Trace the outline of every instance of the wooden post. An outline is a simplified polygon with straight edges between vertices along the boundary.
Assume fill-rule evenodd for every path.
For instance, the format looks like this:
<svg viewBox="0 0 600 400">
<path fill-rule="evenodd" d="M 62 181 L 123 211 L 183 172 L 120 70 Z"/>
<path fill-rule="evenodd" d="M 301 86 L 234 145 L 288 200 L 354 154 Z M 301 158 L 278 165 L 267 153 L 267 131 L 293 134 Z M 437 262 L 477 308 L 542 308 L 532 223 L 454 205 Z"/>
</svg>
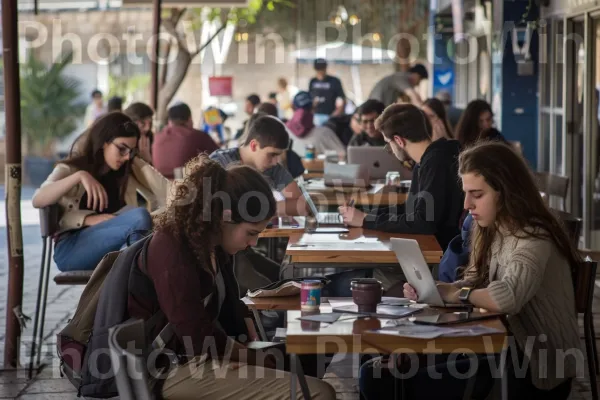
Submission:
<svg viewBox="0 0 600 400">
<path fill-rule="evenodd" d="M 159 37 L 161 21 L 162 0 L 153 0 L 153 29 L 152 33 L 153 41 L 153 48 L 151 62 L 151 106 L 154 110 L 157 116 L 159 83 L 159 70 L 158 59 L 160 54 L 159 43 Z"/>
</svg>

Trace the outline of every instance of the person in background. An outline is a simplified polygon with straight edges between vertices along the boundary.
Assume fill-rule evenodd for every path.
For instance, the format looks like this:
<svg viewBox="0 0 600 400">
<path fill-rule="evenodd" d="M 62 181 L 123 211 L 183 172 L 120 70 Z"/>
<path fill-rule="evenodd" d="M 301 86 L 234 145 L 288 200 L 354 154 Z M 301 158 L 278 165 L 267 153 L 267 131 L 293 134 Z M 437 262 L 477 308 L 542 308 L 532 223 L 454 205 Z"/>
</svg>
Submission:
<svg viewBox="0 0 600 400">
<path fill-rule="evenodd" d="M 403 91 L 398 91 L 396 95 L 396 99 L 395 104 L 411 104 L 412 102 L 410 97 Z"/>
<path fill-rule="evenodd" d="M 154 167 L 162 174 L 169 179 L 174 179 L 174 169 L 183 167 L 190 160 L 203 153 L 210 154 L 217 150 L 219 147 L 206 132 L 200 131 L 193 128 L 193 124 L 191 110 L 186 104 L 181 103 L 168 108 L 168 125 L 157 136 L 154 142 L 152 151 Z"/>
<path fill-rule="evenodd" d="M 370 99 L 365 102 L 358 108 L 357 112 L 361 124 L 362 132 L 353 136 L 348 145 L 349 146 L 385 146 L 386 144 L 382 132 L 375 129 L 375 120 L 381 115 L 385 109 L 385 107 L 383 103 L 377 100 Z"/>
<path fill-rule="evenodd" d="M 451 93 L 445 90 L 441 90 L 436 93 L 435 98 L 441 101 L 446 109 L 446 113 L 448 117 L 449 122 L 453 130 L 456 129 L 461 116 L 464 110 L 458 108 L 452 105 L 452 98 Z"/>
<path fill-rule="evenodd" d="M 316 75 L 310 82 L 308 91 L 313 100 L 314 112 L 314 125 L 319 126 L 324 125 L 330 117 L 344 115 L 346 97 L 340 80 L 336 77 L 327 74 L 327 62 L 323 59 L 317 59 L 314 63 L 314 67 Z"/>
<path fill-rule="evenodd" d="M 140 130 L 141 134 L 139 145 L 139 154 L 142 158 L 142 159 L 148 163 L 152 163 L 152 148 L 154 140 L 154 135 L 152 131 L 154 111 L 149 105 L 141 102 L 136 102 L 127 107 L 123 112 L 134 121 Z"/>
<path fill-rule="evenodd" d="M 301 159 L 298 154 L 294 152 L 291 148 L 291 142 L 290 147 L 281 157 L 280 163 L 285 166 L 292 176 L 295 179 L 304 174 L 305 169 Z M 270 103 L 262 103 L 257 110 L 257 114 L 261 113 L 272 116 L 278 118 L 278 112 L 277 107 Z"/>
<path fill-rule="evenodd" d="M 485 130 L 493 127 L 493 114 L 490 104 L 483 100 L 475 100 L 470 102 L 461 117 L 455 131 L 455 136 L 463 148 L 465 148 L 477 142 L 481 133 Z"/>
<path fill-rule="evenodd" d="M 84 122 L 86 127 L 90 127 L 100 116 L 106 114 L 107 110 L 104 104 L 103 95 L 101 91 L 96 89 L 91 92 L 91 102 L 88 106 L 85 113 Z"/>
<path fill-rule="evenodd" d="M 432 138 L 434 141 L 440 138 L 453 139 L 453 133 L 448 121 L 447 118 L 445 108 L 439 99 L 431 98 L 425 101 L 421 107 L 424 113 L 428 116 L 433 128 L 433 136 Z"/>
<path fill-rule="evenodd" d="M 32 201 L 34 208 L 43 208 L 57 203 L 62 212 L 55 240 L 54 259 L 60 271 L 93 270 L 106 253 L 119 250 L 128 243 L 140 239 L 152 228 L 152 220 L 147 209 L 138 207 L 137 191 L 142 191 L 152 195 L 158 206 L 162 207 L 166 204 L 169 182 L 148 164 L 135 156 L 140 135 L 140 131 L 130 118 L 120 112 L 113 112 L 99 118 L 84 136 L 81 148 L 70 157 L 58 163 L 48 178 L 34 194 Z"/>
<path fill-rule="evenodd" d="M 123 102 L 123 98 L 118 96 L 114 96 L 109 99 L 107 105 L 107 111 L 110 112 L 117 111 L 122 112 Z"/>
<path fill-rule="evenodd" d="M 360 119 L 359 109 L 357 108 L 354 113 L 333 117 L 330 118 L 324 126 L 335 132 L 337 136 L 344 145 L 344 146 L 348 146 L 353 137 L 358 134 L 362 133 L 362 127 Z"/>
<path fill-rule="evenodd" d="M 421 64 L 416 64 L 406 72 L 397 72 L 387 76 L 377 82 L 370 93 L 369 98 L 381 101 L 386 107 L 397 102 L 399 92 L 403 92 L 411 99 L 411 103 L 417 105 L 421 105 L 422 101 L 416 90 L 422 80 L 428 79 L 428 73 L 426 67 Z"/>
<path fill-rule="evenodd" d="M 282 77 L 277 80 L 277 102 L 282 112 L 282 119 L 288 120 L 292 117 L 293 113 L 292 104 L 293 98 L 298 91 L 298 89 L 290 86 L 285 78 Z"/>
<path fill-rule="evenodd" d="M 422 110 L 413 105 L 393 105 L 388 107 L 377 120 L 375 128 L 383 133 L 387 145 L 400 160 L 403 155 L 400 150 L 404 150 L 409 157 L 417 163 L 419 170 L 413 175 L 409 193 L 405 203 L 388 208 L 380 207 L 368 214 L 350 206 L 343 206 L 338 209 L 345 224 L 350 226 L 396 233 L 435 235 L 440 247 L 445 250 L 448 244 L 459 232 L 459 221 L 463 212 L 463 195 L 457 175 L 460 147 L 457 141 L 442 138 L 432 142 L 432 125 Z M 383 282 L 384 290 L 401 295 L 402 289 L 401 279 L 404 277 L 395 270 L 376 269 L 373 275 Z"/>
<path fill-rule="evenodd" d="M 212 106 L 210 106 L 204 111 L 202 120 L 200 124 L 200 130 L 202 130 L 212 137 L 215 142 L 221 148 L 227 141 L 225 137 L 225 131 L 224 124 L 228 117 L 228 116 L 222 109 Z M 214 114 L 216 110 L 218 114 Z"/>
<path fill-rule="evenodd" d="M 268 95 L 268 103 L 270 103 L 277 106 L 278 104 L 277 97 L 277 93 L 275 92 L 270 92 Z"/>
<path fill-rule="evenodd" d="M 294 98 L 293 106 L 294 112 L 292 118 L 285 123 L 292 141 L 291 149 L 301 157 L 304 157 L 307 144 L 314 145 L 314 149 L 317 154 L 323 154 L 329 151 L 335 151 L 341 158 L 345 157 L 346 150 L 343 144 L 332 130 L 326 126 L 314 126 L 314 115 L 312 111 L 312 98 L 308 92 L 300 91 Z"/>
<path fill-rule="evenodd" d="M 510 399 L 522 400 L 539 399 L 566 400 L 570 397 L 573 378 L 578 375 L 583 357 L 580 350 L 580 342 L 573 286 L 573 273 L 580 263 L 580 256 L 563 227 L 540 196 L 533 174 L 523 158 L 508 146 L 496 141 L 483 141 L 460 153 L 459 172 L 465 196 L 464 206 L 473 217 L 471 258 L 462 280 L 450 283 L 438 283 L 437 287 L 445 303 L 465 303 L 492 312 L 506 314 L 504 323 L 510 336 L 506 360 L 507 388 Z M 406 398 L 435 398 L 462 399 L 469 379 L 458 380 L 457 376 L 472 377 L 477 367 L 477 382 L 485 381 L 488 385 L 471 398 L 495 398 L 499 396 L 487 396 L 499 374 L 484 357 L 475 362 L 468 356 L 466 368 L 456 369 L 457 358 L 440 355 L 431 358 L 411 357 L 409 362 L 418 361 L 418 372 L 402 382 Z M 380 359 L 366 364 L 361 369 L 361 392 L 366 399 L 382 399 L 398 383 L 386 367 L 387 363 Z M 417 301 L 419 294 L 408 282 L 404 287 L 404 298 Z M 454 371 L 468 369 L 468 374 L 452 373 L 449 363 L 454 364 Z M 437 378 L 433 379 L 427 371 L 436 370 Z M 412 372 L 415 365 L 403 365 Z"/>
<path fill-rule="evenodd" d="M 244 111 L 250 118 L 256 111 L 256 109 L 261 103 L 260 97 L 256 94 L 250 94 L 246 99 L 244 105 Z M 235 136 L 234 140 L 239 140 L 245 132 L 247 123 L 248 123 L 248 119 L 244 121 L 241 129 L 239 129 Z"/>
</svg>

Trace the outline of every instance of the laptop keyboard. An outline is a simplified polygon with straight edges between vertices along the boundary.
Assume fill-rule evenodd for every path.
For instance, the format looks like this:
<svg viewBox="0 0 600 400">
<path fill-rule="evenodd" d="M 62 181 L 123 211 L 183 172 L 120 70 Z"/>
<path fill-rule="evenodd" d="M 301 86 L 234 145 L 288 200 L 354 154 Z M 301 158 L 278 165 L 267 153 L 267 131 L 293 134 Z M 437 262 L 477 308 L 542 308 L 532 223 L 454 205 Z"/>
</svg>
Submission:
<svg viewBox="0 0 600 400">
<path fill-rule="evenodd" d="M 319 213 L 318 218 L 317 220 L 319 224 L 341 224 L 342 222 L 341 215 L 338 213 Z"/>
</svg>

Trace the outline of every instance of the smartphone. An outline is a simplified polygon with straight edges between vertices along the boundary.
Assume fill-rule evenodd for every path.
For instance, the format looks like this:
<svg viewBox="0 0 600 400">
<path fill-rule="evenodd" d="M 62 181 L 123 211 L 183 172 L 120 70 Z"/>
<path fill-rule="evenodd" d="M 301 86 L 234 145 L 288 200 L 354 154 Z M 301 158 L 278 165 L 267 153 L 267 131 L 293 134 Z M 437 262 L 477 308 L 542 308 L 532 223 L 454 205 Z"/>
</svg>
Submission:
<svg viewBox="0 0 600 400">
<path fill-rule="evenodd" d="M 442 313 L 434 315 L 417 316 L 410 320 L 416 324 L 431 325 L 445 325 L 458 324 L 480 320 L 496 318 L 505 314 L 497 313 L 484 313 L 475 311 L 473 312 L 460 312 Z"/>
</svg>

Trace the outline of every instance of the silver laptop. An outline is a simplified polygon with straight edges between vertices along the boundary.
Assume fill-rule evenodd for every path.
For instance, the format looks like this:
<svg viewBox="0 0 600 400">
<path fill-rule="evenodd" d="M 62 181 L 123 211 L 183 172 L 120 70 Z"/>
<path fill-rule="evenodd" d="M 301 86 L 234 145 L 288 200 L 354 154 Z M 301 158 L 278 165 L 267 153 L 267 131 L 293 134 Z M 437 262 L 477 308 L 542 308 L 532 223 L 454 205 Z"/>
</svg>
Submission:
<svg viewBox="0 0 600 400">
<path fill-rule="evenodd" d="M 394 155 L 389 153 L 384 147 L 372 146 L 351 146 L 347 148 L 347 159 L 349 164 L 358 164 L 367 166 L 369 175 L 371 179 L 384 179 L 388 171 L 398 171 L 401 175 L 401 179 L 406 180 L 412 178 L 412 172 L 405 168 L 399 160 Z"/>
<path fill-rule="evenodd" d="M 401 267 L 408 282 L 416 291 L 418 295 L 418 302 L 427 304 L 438 307 L 470 307 L 470 305 L 460 304 L 450 304 L 444 302 L 437 288 L 435 281 L 427 264 L 417 241 L 413 239 L 391 238 L 391 243 L 392 249 L 395 253 Z"/>
<path fill-rule="evenodd" d="M 341 216 L 338 212 L 319 212 L 314 202 L 302 183 L 299 186 L 308 205 L 312 213 L 315 218 L 318 225 L 343 226 L 343 220 Z"/>
<path fill-rule="evenodd" d="M 339 164 L 326 162 L 324 165 L 324 175 L 323 173 L 324 181 L 326 186 L 341 187 L 368 188 L 371 186 L 369 172 L 368 168 L 364 165 L 358 164 Z"/>
</svg>

